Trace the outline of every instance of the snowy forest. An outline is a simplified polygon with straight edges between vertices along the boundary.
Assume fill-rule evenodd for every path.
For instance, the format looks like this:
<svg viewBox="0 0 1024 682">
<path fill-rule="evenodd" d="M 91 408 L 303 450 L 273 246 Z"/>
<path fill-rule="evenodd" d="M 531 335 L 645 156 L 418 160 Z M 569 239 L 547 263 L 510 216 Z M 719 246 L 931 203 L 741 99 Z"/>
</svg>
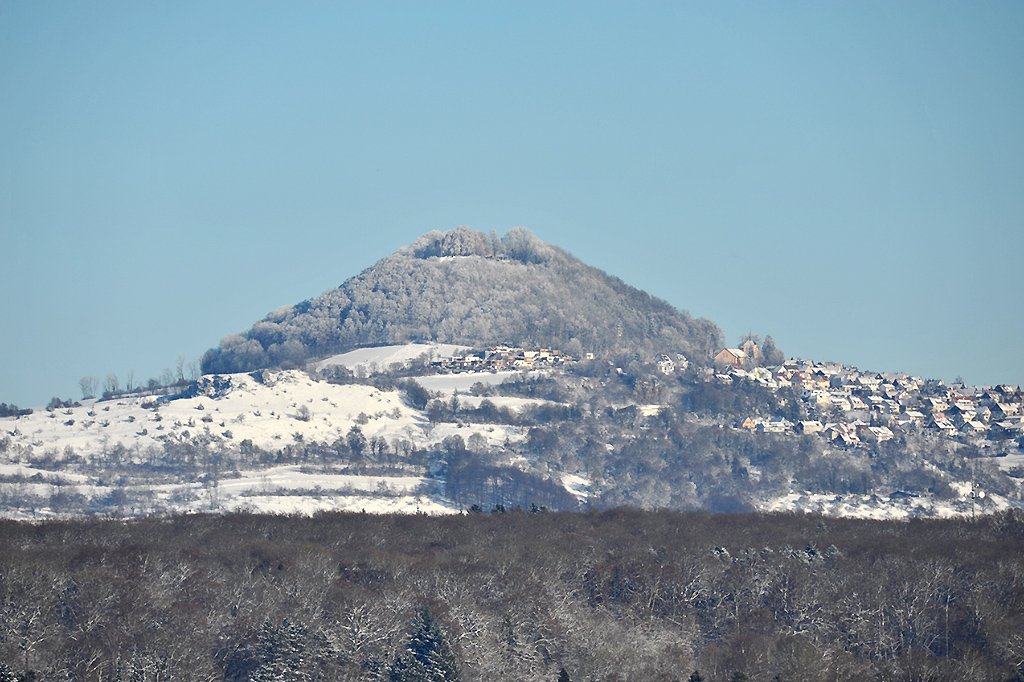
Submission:
<svg viewBox="0 0 1024 682">
<path fill-rule="evenodd" d="M 1011 682 L 1024 674 L 1024 517 L 1018 511 L 972 519 L 884 522 L 799 515 L 739 515 L 617 509 L 603 512 L 560 513 L 497 508 L 448 517 L 332 513 L 315 516 L 196 515 L 132 520 L 63 520 L 30 524 L 0 521 L 0 680 L 384 680 L 649 681 L 975 680 Z"/>
<path fill-rule="evenodd" d="M 274 311 L 247 331 L 227 337 L 202 358 L 203 373 L 246 372 L 265 367 L 302 367 L 307 360 L 366 346 L 421 342 L 455 343 L 478 346 L 503 342 L 526 347 L 555 347 L 579 358 L 585 353 L 639 352 L 646 355 L 663 352 L 681 353 L 689 357 L 710 358 L 722 342 L 719 327 L 705 319 L 696 319 L 536 238 L 527 229 L 513 228 L 502 238 L 463 228 L 447 232 L 433 231 L 319 297 Z"/>
</svg>

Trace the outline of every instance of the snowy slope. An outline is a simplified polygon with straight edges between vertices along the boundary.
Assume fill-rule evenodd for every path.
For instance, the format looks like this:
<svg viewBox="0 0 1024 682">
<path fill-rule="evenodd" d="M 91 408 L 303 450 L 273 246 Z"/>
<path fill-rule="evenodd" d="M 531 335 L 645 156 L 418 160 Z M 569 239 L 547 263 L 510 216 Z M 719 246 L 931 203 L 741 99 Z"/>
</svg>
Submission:
<svg viewBox="0 0 1024 682">
<path fill-rule="evenodd" d="M 117 443 L 143 449 L 166 440 L 204 435 L 216 441 L 249 441 L 264 449 L 278 449 L 296 437 L 328 443 L 345 436 L 357 422 L 366 438 L 404 439 L 419 445 L 436 442 L 425 415 L 406 404 L 399 392 L 389 392 L 358 384 L 338 385 L 314 380 L 298 370 L 265 373 L 264 383 L 245 374 L 208 376 L 201 379 L 199 395 L 157 402 L 152 408 L 142 406 L 155 402 L 151 397 L 129 397 L 108 401 L 87 401 L 80 407 L 52 411 L 38 410 L 31 415 L 0 420 L 0 426 L 16 445 L 29 445 L 38 450 L 56 449 L 60 455 L 69 445 L 76 453 L 87 457 Z M 497 426 L 488 440 L 499 442 L 520 437 L 515 428 Z"/>
<path fill-rule="evenodd" d="M 343 354 L 330 357 L 320 362 L 317 366 L 318 371 L 333 366 L 342 366 L 354 372 L 361 368 L 367 373 L 373 373 L 374 367 L 384 370 L 396 363 L 405 366 L 414 360 L 421 358 L 428 360 L 451 357 L 470 349 L 464 346 L 445 344 L 406 344 L 357 349 Z"/>
<path fill-rule="evenodd" d="M 402 440 L 417 448 L 427 448 L 454 434 L 466 439 L 477 433 L 485 446 L 496 447 L 525 438 L 521 428 L 495 424 L 431 424 L 424 413 L 406 404 L 401 393 L 358 384 L 338 385 L 316 380 L 300 370 L 203 376 L 191 394 L 173 397 L 132 396 L 106 401 L 88 400 L 78 407 L 48 411 L 40 408 L 30 415 L 0 419 L 0 500 L 18 500 L 33 495 L 44 501 L 57 493 L 79 495 L 95 501 L 109 497 L 118 486 L 109 484 L 113 474 L 99 474 L 111 452 L 119 449 L 123 464 L 142 463 L 168 443 L 202 442 L 207 449 L 235 448 L 245 441 L 272 453 L 298 441 L 332 444 L 357 426 L 368 441 L 379 437 L 391 444 Z M 399 462 L 387 475 L 359 476 L 329 467 L 300 469 L 297 465 L 234 471 L 211 480 L 145 486 L 146 503 L 125 504 L 122 513 L 159 510 L 178 511 L 251 509 L 264 511 L 309 513 L 321 509 L 440 513 L 457 511 L 439 495 L 438 482 L 412 473 Z M 534 401 L 495 397 L 495 402 L 516 408 Z M 129 498 L 138 498 L 142 492 L 123 482 L 120 490 Z M 44 505 L 33 509 L 31 515 L 50 515 Z"/>
</svg>

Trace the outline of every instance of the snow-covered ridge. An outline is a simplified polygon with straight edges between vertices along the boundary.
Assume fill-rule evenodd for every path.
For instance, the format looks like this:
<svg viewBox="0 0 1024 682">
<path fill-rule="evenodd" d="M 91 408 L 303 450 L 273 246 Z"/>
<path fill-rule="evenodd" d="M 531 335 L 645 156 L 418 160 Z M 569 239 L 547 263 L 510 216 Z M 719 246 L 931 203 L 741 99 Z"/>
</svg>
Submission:
<svg viewBox="0 0 1024 682">
<path fill-rule="evenodd" d="M 249 374 L 209 375 L 200 378 L 187 392 L 172 397 L 126 396 L 106 401 L 88 400 L 75 407 L 37 410 L 30 415 L 0 419 L 0 505 L 10 511 L 13 500 L 36 496 L 31 515 L 57 513 L 45 501 L 66 494 L 105 501 L 119 489 L 121 498 L 147 497 L 148 503 L 117 505 L 122 512 L 255 509 L 265 511 L 310 513 L 318 509 L 443 513 L 457 510 L 443 498 L 443 483 L 424 477 L 423 465 L 411 466 L 397 453 L 429 448 L 454 435 L 488 449 L 520 441 L 526 436 L 520 427 L 496 424 L 431 423 L 424 412 L 409 405 L 400 391 L 384 391 L 364 384 L 332 384 L 299 371 L 260 371 Z M 375 462 L 372 448 L 367 447 L 365 466 L 380 475 L 360 475 L 341 463 L 275 467 L 273 461 L 257 464 L 229 454 L 252 447 L 274 454 L 290 446 L 344 442 L 356 428 L 367 443 L 384 442 L 394 454 Z M 193 445 L 206 452 L 225 453 L 226 469 L 203 475 L 204 479 L 161 484 L 116 474 L 118 465 L 126 472 L 165 456 L 168 447 Z M 492 396 L 493 403 L 515 410 L 537 401 Z M 446 384 L 437 389 L 460 389 L 467 378 L 445 374 Z M 486 375 L 489 384 L 504 378 Z M 7 515 L 25 516 L 24 510 Z"/>
<path fill-rule="evenodd" d="M 118 443 L 138 450 L 167 441 L 202 437 L 211 442 L 248 441 L 261 448 L 275 450 L 294 440 L 331 442 L 346 435 L 357 424 L 366 438 L 405 439 L 418 446 L 440 441 L 446 425 L 431 425 L 423 412 L 408 405 L 399 391 L 384 391 L 362 384 L 339 385 L 313 379 L 299 370 L 203 376 L 189 394 L 160 398 L 127 396 L 107 401 L 87 400 L 79 407 L 36 411 L 28 416 L 0 419 L 0 427 L 14 445 L 27 445 L 38 451 L 55 450 L 58 457 L 69 447 L 78 455 L 89 456 Z M 514 427 L 493 425 L 460 428 L 466 437 L 477 431 L 489 441 L 497 442 L 522 437 Z M 445 375 L 436 390 L 480 379 L 476 376 Z M 493 397 L 492 401 L 515 409 L 531 401 Z M 430 377 L 422 377 L 428 385 Z"/>
</svg>

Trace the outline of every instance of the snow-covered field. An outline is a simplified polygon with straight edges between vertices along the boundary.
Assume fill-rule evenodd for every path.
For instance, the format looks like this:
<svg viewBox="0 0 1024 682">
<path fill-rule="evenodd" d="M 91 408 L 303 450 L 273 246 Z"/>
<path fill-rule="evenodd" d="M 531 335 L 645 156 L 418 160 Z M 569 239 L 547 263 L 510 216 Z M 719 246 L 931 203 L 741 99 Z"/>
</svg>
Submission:
<svg viewBox="0 0 1024 682">
<path fill-rule="evenodd" d="M 357 424 L 366 438 L 403 439 L 420 446 L 439 441 L 424 413 L 406 404 L 401 393 L 358 384 L 337 385 L 315 380 L 302 372 L 294 371 L 266 372 L 263 383 L 246 374 L 207 376 L 200 381 L 200 395 L 157 401 L 151 397 L 129 397 L 108 401 L 87 400 L 79 407 L 48 411 L 41 409 L 28 416 L 0 419 L 0 426 L 15 445 L 30 445 L 39 455 L 50 449 L 58 459 L 69 446 L 77 454 L 88 457 L 119 443 L 130 449 L 144 449 L 170 439 L 188 439 L 201 434 L 214 442 L 249 441 L 260 448 L 276 450 L 295 440 L 331 442 L 343 437 Z M 476 425 L 467 431 L 466 436 L 477 430 L 492 444 L 523 437 L 515 427 Z M 514 407 L 524 404 L 516 400 L 495 398 L 497 402 Z M 456 381 L 460 375 L 444 375 Z"/>
<path fill-rule="evenodd" d="M 907 519 L 913 517 L 947 517 L 970 515 L 974 510 L 978 513 L 990 513 L 1007 509 L 1011 506 L 1006 499 L 996 495 L 989 495 L 979 500 L 977 505 L 972 508 L 972 502 L 967 489 L 959 499 L 943 500 L 930 495 L 910 496 L 844 495 L 805 493 L 793 493 L 767 501 L 761 507 L 762 511 L 819 513 L 824 515 L 873 519 Z"/>
<path fill-rule="evenodd" d="M 466 440 L 478 433 L 477 442 L 493 448 L 522 440 L 525 434 L 519 427 L 494 424 L 430 423 L 425 414 L 407 404 L 402 393 L 358 384 L 338 385 L 316 380 L 300 370 L 203 376 L 194 395 L 175 397 L 131 396 L 108 401 L 84 400 L 80 406 L 49 411 L 41 407 L 30 415 L 0 419 L 0 436 L 7 448 L 0 451 L 0 498 L 30 494 L 46 500 L 60 492 L 97 500 L 108 497 L 119 488 L 129 498 L 143 494 L 129 483 L 116 485 L 100 479 L 116 477 L 116 472 L 95 473 L 113 450 L 127 463 L 141 463 L 168 443 L 202 442 L 206 448 L 237 448 L 244 442 L 273 453 L 291 444 L 317 442 L 329 444 L 344 438 L 357 425 L 368 441 L 378 437 L 390 444 L 406 442 L 417 448 L 427 448 L 454 434 Z M 455 511 L 434 488 L 438 482 L 403 472 L 401 465 L 385 476 L 353 476 L 325 467 L 320 471 L 287 466 L 247 470 L 217 478 L 215 482 L 144 486 L 150 508 L 180 512 L 210 509 L 311 513 L 321 509 L 440 513 Z M 481 375 L 455 375 L 441 375 L 441 386 L 471 386 Z M 493 401 L 514 410 L 536 401 L 495 397 Z M 38 508 L 31 515 L 49 515 L 47 508 Z M 470 404 L 478 399 L 466 395 Z"/>
<path fill-rule="evenodd" d="M 428 390 L 449 393 L 457 391 L 461 394 L 469 391 L 475 384 L 480 383 L 486 386 L 498 385 L 510 379 L 522 376 L 532 377 L 537 376 L 541 372 L 498 371 L 500 372 L 466 372 L 454 374 L 443 374 L 413 377 L 418 383 Z"/>
<path fill-rule="evenodd" d="M 243 511 L 310 514 L 320 511 L 363 511 L 371 513 L 416 513 L 439 514 L 457 513 L 459 509 L 440 500 L 436 494 L 436 482 L 418 475 L 368 476 L 304 470 L 298 465 L 280 466 L 267 469 L 241 472 L 239 478 L 220 478 L 216 482 L 148 485 L 144 487 L 96 484 L 86 475 L 66 472 L 56 473 L 22 465 L 0 464 L 0 476 L 18 482 L 1 484 L 21 494 L 31 493 L 44 501 L 58 494 L 83 496 L 90 499 L 108 499 L 116 491 L 124 492 L 125 502 L 111 505 L 111 511 L 128 514 L 156 511 L 187 513 L 206 511 Z M 39 518 L 60 515 L 45 505 L 35 509 L 4 513 L 12 518 Z M 145 499 L 139 502 L 143 491 Z"/>
<path fill-rule="evenodd" d="M 416 359 L 423 358 L 429 362 L 435 359 L 451 357 L 458 355 L 469 349 L 468 347 L 448 344 L 407 344 L 358 349 L 327 358 L 317 365 L 318 371 L 333 366 L 342 366 L 354 372 L 361 369 L 368 374 L 389 369 L 394 364 L 406 366 Z"/>
</svg>

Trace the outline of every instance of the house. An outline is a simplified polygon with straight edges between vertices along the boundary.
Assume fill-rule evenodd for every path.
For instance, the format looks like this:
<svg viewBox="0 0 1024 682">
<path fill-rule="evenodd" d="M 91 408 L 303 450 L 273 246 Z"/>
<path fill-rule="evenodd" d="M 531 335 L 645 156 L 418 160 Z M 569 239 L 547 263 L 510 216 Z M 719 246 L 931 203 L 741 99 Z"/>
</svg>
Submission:
<svg viewBox="0 0 1024 682">
<path fill-rule="evenodd" d="M 850 446 L 860 443 L 860 439 L 854 427 L 850 425 L 841 423 L 831 424 L 824 429 L 823 434 L 826 439 L 837 443 L 844 446 Z"/>
<path fill-rule="evenodd" d="M 971 410 L 972 412 L 975 408 L 974 400 L 969 397 L 960 395 L 953 398 L 952 402 L 954 407 L 962 411 Z"/>
<path fill-rule="evenodd" d="M 785 433 L 792 427 L 792 423 L 781 417 L 774 417 L 768 421 L 763 421 L 756 425 L 756 430 L 761 433 Z"/>
<path fill-rule="evenodd" d="M 918 426 L 923 425 L 925 418 L 924 414 L 915 410 L 908 410 L 897 417 L 896 420 L 897 425 L 904 427 L 910 425 L 914 425 Z"/>
<path fill-rule="evenodd" d="M 829 396 L 829 403 L 837 409 L 844 412 L 852 410 L 851 404 L 848 398 L 841 394 L 833 394 Z"/>
<path fill-rule="evenodd" d="M 943 413 L 949 410 L 950 406 L 948 402 L 940 398 L 928 397 L 923 400 L 923 406 L 929 411 L 934 414 L 939 413 Z"/>
<path fill-rule="evenodd" d="M 1019 392 L 1019 386 L 1003 384 L 997 386 L 995 390 L 1001 394 L 1007 399 L 1012 400 L 1018 396 Z"/>
<path fill-rule="evenodd" d="M 1014 416 L 1018 415 L 1020 411 L 1020 404 L 1016 403 L 1012 403 L 998 402 L 991 409 L 991 419 L 998 421 Z"/>
<path fill-rule="evenodd" d="M 736 348 L 725 348 L 718 353 L 714 359 L 715 364 L 721 365 L 742 366 L 747 359 L 747 355 L 743 350 Z"/>
<path fill-rule="evenodd" d="M 675 369 L 675 364 L 667 354 L 662 353 L 656 356 L 655 361 L 660 371 L 665 374 L 672 374 Z"/>
<path fill-rule="evenodd" d="M 983 435 L 988 429 L 988 427 L 980 422 L 976 421 L 966 421 L 960 428 L 960 432 L 969 435 Z"/>
<path fill-rule="evenodd" d="M 818 405 L 819 406 L 829 405 L 831 401 L 831 397 L 826 390 L 817 389 L 815 390 L 804 391 L 803 396 L 804 400 Z"/>
<path fill-rule="evenodd" d="M 795 432 L 806 435 L 820 432 L 823 428 L 821 423 L 816 420 L 811 420 L 807 421 L 798 421 L 795 425 Z"/>
<path fill-rule="evenodd" d="M 850 407 L 851 410 L 862 411 L 868 411 L 868 405 L 859 397 L 855 395 L 852 395 L 849 397 Z"/>
<path fill-rule="evenodd" d="M 926 428 L 935 430 L 945 435 L 952 435 L 958 431 L 951 421 L 942 416 L 936 415 L 928 424 Z"/>
<path fill-rule="evenodd" d="M 870 426 L 865 428 L 862 437 L 867 440 L 880 443 L 894 439 L 894 434 L 888 427 L 882 426 Z"/>
</svg>

